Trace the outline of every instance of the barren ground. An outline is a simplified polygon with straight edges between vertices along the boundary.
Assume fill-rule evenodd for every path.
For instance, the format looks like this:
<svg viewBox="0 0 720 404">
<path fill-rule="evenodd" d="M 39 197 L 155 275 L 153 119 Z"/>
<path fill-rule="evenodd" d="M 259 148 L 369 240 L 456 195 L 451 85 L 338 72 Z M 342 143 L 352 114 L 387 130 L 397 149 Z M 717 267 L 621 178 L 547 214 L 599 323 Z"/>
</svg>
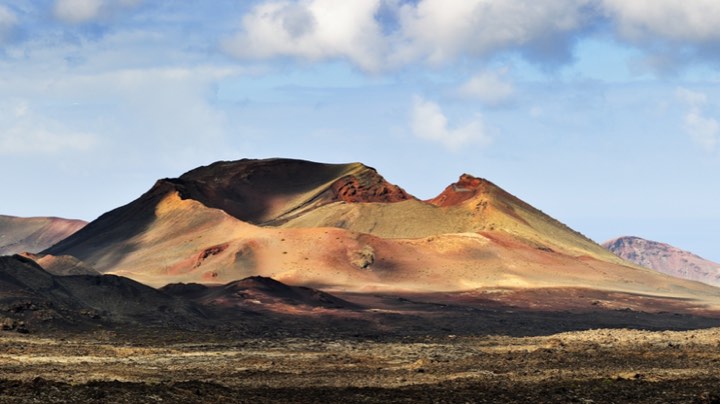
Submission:
<svg viewBox="0 0 720 404">
<path fill-rule="evenodd" d="M 195 335 L 177 335 L 173 344 L 151 333 L 137 333 L 130 336 L 104 331 L 81 336 L 66 335 L 42 336 L 0 332 L 0 403 L 29 402 L 372 402 L 567 402 L 590 403 L 621 402 L 718 402 L 720 398 L 720 328 L 703 330 L 687 331 L 590 330 L 537 337 L 485 336 L 481 337 L 437 336 L 433 337 L 357 339 L 310 338 L 246 339 L 226 340 Z"/>
</svg>

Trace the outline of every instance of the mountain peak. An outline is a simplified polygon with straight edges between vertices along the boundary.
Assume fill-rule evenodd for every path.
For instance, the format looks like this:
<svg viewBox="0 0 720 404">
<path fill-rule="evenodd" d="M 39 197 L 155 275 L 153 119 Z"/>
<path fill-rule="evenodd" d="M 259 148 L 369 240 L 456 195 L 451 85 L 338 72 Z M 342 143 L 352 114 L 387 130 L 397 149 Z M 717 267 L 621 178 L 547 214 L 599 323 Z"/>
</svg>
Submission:
<svg viewBox="0 0 720 404">
<path fill-rule="evenodd" d="M 194 199 L 209 207 L 220 209 L 241 220 L 256 224 L 268 224 L 281 222 L 301 212 L 334 202 L 358 203 L 377 202 L 392 203 L 414 198 L 402 189 L 388 182 L 372 168 L 359 163 L 337 164 L 327 164 L 291 159 L 272 158 L 268 159 L 245 159 L 234 161 L 221 161 L 189 171 L 178 178 L 164 180 L 173 184 L 183 199 Z"/>
<path fill-rule="evenodd" d="M 460 176 L 458 181 L 449 185 L 443 192 L 434 198 L 427 201 L 428 203 L 442 207 L 458 205 L 473 198 L 479 194 L 485 194 L 499 188 L 488 180 L 465 173 Z"/>
</svg>

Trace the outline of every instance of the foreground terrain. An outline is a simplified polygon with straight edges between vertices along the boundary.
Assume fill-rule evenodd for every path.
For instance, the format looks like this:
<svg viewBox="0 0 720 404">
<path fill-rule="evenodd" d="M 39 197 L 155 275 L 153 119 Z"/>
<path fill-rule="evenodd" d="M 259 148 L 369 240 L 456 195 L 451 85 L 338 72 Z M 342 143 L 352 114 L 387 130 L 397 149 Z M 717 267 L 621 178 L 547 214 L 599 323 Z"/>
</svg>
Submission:
<svg viewBox="0 0 720 404">
<path fill-rule="evenodd" d="M 720 328 L 691 331 L 590 330 L 537 337 L 479 336 L 475 337 L 444 336 L 405 338 L 282 338 L 218 339 L 197 334 L 181 336 L 172 344 L 147 332 L 131 336 L 104 331 L 79 337 L 66 335 L 38 336 L 0 332 L 0 402 L 340 402 L 647 402 L 717 402 L 720 398 Z"/>
</svg>

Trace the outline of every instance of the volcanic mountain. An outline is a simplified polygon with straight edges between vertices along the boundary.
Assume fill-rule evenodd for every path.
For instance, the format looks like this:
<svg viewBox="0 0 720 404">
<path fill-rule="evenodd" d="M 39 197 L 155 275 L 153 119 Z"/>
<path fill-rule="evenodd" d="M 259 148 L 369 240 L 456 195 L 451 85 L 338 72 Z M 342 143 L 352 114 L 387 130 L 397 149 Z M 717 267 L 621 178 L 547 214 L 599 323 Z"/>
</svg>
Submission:
<svg viewBox="0 0 720 404">
<path fill-rule="evenodd" d="M 703 282 L 711 285 L 720 286 L 720 264 L 702 258 L 692 253 L 664 243 L 644 239 L 637 237 L 631 237 L 627 236 L 607 241 L 601 245 L 615 254 L 638 265 L 652 269 L 675 277 Z"/>
<path fill-rule="evenodd" d="M 149 191 L 131 203 L 104 214 L 78 232 L 45 251 L 50 254 L 74 256 L 100 272 L 122 275 L 156 287 L 179 281 L 222 284 L 253 276 L 271 277 L 285 283 L 341 291 L 459 291 L 500 288 L 590 288 L 670 296 L 714 298 L 717 290 L 697 283 L 678 280 L 627 263 L 585 237 L 486 180 L 465 174 L 430 201 L 421 201 L 388 182 L 373 169 L 361 164 L 324 164 L 296 160 L 272 159 L 219 162 L 192 170 L 178 178 L 159 180 Z"/>
<path fill-rule="evenodd" d="M 51 217 L 39 217 L 23 218 L 11 216 L 0 215 L 0 255 L 9 255 L 24 252 L 30 252 L 35 253 L 43 250 L 51 246 L 72 234 L 87 224 L 83 221 L 66 219 Z"/>
</svg>

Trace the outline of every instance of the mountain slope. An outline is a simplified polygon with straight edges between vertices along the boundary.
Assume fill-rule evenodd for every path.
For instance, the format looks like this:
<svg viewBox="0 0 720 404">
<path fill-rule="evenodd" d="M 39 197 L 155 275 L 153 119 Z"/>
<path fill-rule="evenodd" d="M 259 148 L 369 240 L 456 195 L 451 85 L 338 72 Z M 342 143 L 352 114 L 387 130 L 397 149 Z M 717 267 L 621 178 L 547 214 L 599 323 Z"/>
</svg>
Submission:
<svg viewBox="0 0 720 404">
<path fill-rule="evenodd" d="M 370 203 L 360 204 L 335 203 L 326 205 L 306 214 L 288 221 L 281 226 L 290 228 L 337 227 L 385 238 L 402 239 L 430 237 L 442 234 L 477 232 L 498 232 L 509 234 L 533 247 L 550 251 L 558 251 L 575 256 L 587 255 L 609 262 L 621 263 L 615 257 L 597 244 L 488 181 L 465 174 L 457 182 L 447 187 L 440 195 L 428 201 L 408 200 L 393 204 Z"/>
<path fill-rule="evenodd" d="M 668 244 L 648 240 L 637 237 L 622 237 L 605 242 L 601 245 L 620 257 L 641 266 L 653 269 L 659 272 L 680 278 L 703 282 L 711 285 L 720 286 L 720 264 L 706 260 L 696 255 Z"/>
<path fill-rule="evenodd" d="M 41 217 L 23 218 L 10 216 L 0 215 L 0 255 L 9 255 L 24 252 L 39 252 L 51 246 L 72 234 L 86 225 L 85 221 L 64 219 L 52 217 Z"/>
<path fill-rule="evenodd" d="M 361 164 L 322 164 L 291 160 L 273 159 L 217 163 L 188 172 L 177 179 L 159 180 L 152 189 L 133 202 L 105 214 L 79 232 L 46 251 L 54 255 L 71 255 L 103 273 L 116 273 L 156 287 L 175 282 L 224 284 L 252 276 L 271 277 L 287 284 L 311 286 L 333 291 L 458 291 L 482 288 L 537 288 L 580 287 L 671 296 L 715 299 L 716 291 L 705 285 L 677 280 L 646 269 L 632 266 L 573 230 L 485 180 L 465 175 L 431 201 L 420 201 L 383 179 L 376 171 Z"/>
</svg>

